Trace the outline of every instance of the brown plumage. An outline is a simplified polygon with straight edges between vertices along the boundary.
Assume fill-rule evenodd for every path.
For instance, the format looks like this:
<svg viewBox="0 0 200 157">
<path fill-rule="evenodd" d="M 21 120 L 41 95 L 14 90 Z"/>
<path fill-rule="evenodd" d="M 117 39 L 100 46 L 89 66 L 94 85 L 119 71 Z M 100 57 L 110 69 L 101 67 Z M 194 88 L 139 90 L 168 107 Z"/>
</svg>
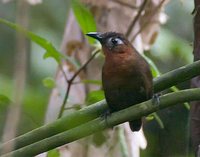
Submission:
<svg viewBox="0 0 200 157">
<path fill-rule="evenodd" d="M 102 49 L 105 55 L 105 62 L 102 71 L 102 78 L 103 88 L 105 92 L 105 97 L 109 107 L 110 111 L 113 112 L 126 108 L 130 106 L 147 100 L 151 98 L 153 93 L 152 86 L 152 75 L 148 64 L 140 54 L 136 50 L 126 38 L 122 34 L 113 32 L 109 32 L 105 33 L 88 33 L 87 35 L 96 39 L 99 40 L 102 46 Z M 139 119 L 128 122 L 132 131 L 137 131 L 141 128 L 142 122 L 141 118 Z"/>
</svg>

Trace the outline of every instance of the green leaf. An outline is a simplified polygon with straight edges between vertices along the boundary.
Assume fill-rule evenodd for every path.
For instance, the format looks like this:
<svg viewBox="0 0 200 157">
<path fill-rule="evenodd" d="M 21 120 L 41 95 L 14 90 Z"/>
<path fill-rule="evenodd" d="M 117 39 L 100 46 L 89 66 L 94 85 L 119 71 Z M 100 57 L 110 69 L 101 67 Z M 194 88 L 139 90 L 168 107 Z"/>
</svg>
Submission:
<svg viewBox="0 0 200 157">
<path fill-rule="evenodd" d="M 105 135 L 104 136 L 104 132 L 100 131 L 102 132 L 98 132 L 94 134 L 93 133 L 92 139 L 93 143 L 98 147 L 100 147 L 103 143 L 104 145 L 104 143 L 106 140 L 107 139 Z"/>
<path fill-rule="evenodd" d="M 105 98 L 104 93 L 104 91 L 102 90 L 95 90 L 97 91 L 93 91 L 88 94 L 86 99 L 86 103 L 89 105 L 95 103 L 104 99 Z"/>
<path fill-rule="evenodd" d="M 152 113 L 152 114 L 159 125 L 161 129 L 164 129 L 164 124 L 160 117 L 159 117 L 157 113 Z"/>
<path fill-rule="evenodd" d="M 48 58 L 49 57 L 54 58 L 59 64 L 61 61 L 61 59 L 65 56 L 58 51 L 56 49 L 52 44 L 52 43 L 41 37 L 29 31 L 28 31 L 21 26 L 10 22 L 6 20 L 0 18 L 0 23 L 2 23 L 19 32 L 23 33 L 27 38 L 32 39 L 30 40 L 35 42 L 35 43 L 39 45 L 46 50 L 46 53 L 44 54 L 44 58 Z"/>
<path fill-rule="evenodd" d="M 89 32 L 96 32 L 96 23 L 92 14 L 88 8 L 78 0 L 71 0 L 71 3 L 74 14 L 79 25 L 83 33 L 85 34 Z M 86 38 L 88 39 L 90 44 L 94 44 L 94 42 L 95 40 L 91 38 Z"/>
<path fill-rule="evenodd" d="M 154 62 L 148 57 L 143 54 L 142 56 L 143 56 L 150 66 L 152 74 L 154 78 L 160 76 L 161 74 Z"/>
<path fill-rule="evenodd" d="M 11 101 L 7 96 L 3 95 L 0 94 L 0 105 L 5 106 L 5 105 L 9 105 Z"/>
<path fill-rule="evenodd" d="M 151 114 L 146 117 L 144 118 L 148 121 L 150 121 L 154 119 L 154 116 Z"/>
<path fill-rule="evenodd" d="M 91 84 L 98 85 L 102 85 L 102 82 L 99 80 L 83 80 L 82 82 L 86 84 Z"/>
<path fill-rule="evenodd" d="M 64 58 L 64 55 L 62 54 L 58 51 L 56 49 L 53 45 L 52 43 L 41 37 L 29 31 L 26 31 L 27 37 L 28 37 L 33 41 L 39 45 L 46 50 L 46 53 L 44 55 L 44 59 L 48 58 L 52 58 L 56 60 L 59 64 L 60 63 L 62 58 Z"/>
<path fill-rule="evenodd" d="M 175 86 L 172 86 L 170 89 L 174 92 L 180 91 L 180 89 Z M 184 105 L 186 109 L 190 110 L 190 106 L 189 103 L 185 102 Z"/>
<path fill-rule="evenodd" d="M 153 113 L 149 115 L 145 118 L 147 121 L 156 120 L 156 121 L 162 130 L 163 128 L 164 130 L 164 124 L 160 117 L 159 117 L 157 113 L 153 112 L 155 113 Z"/>
<path fill-rule="evenodd" d="M 53 149 L 53 150 L 48 151 L 47 157 L 60 157 L 59 151 L 57 149 Z"/>
<path fill-rule="evenodd" d="M 42 81 L 44 86 L 48 88 L 54 88 L 55 86 L 55 80 L 53 78 L 49 77 L 46 78 L 42 80 L 44 81 Z"/>
</svg>

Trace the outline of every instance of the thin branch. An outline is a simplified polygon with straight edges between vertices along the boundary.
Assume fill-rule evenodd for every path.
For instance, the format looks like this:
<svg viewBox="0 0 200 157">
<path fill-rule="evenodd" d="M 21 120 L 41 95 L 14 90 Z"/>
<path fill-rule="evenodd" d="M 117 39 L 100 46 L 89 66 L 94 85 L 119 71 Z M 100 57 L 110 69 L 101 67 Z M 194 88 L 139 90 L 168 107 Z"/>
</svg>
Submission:
<svg viewBox="0 0 200 157">
<path fill-rule="evenodd" d="M 68 80 L 67 88 L 63 102 L 61 106 L 60 111 L 58 117 L 59 118 L 61 118 L 63 113 L 65 109 L 65 105 L 68 99 L 70 90 L 71 88 L 72 83 L 69 81 Z"/>
<path fill-rule="evenodd" d="M 59 68 L 61 71 L 63 75 L 66 82 L 67 83 L 68 83 L 68 79 L 66 74 L 61 64 L 59 64 Z"/>
<path fill-rule="evenodd" d="M 75 79 L 83 69 L 87 68 L 86 67 L 94 58 L 100 51 L 100 49 L 95 49 L 90 58 L 77 70 L 71 78 L 71 79 L 68 80 L 68 84 L 65 96 L 62 104 L 61 107 L 58 117 L 59 118 L 61 118 L 63 113 L 65 109 L 65 105 L 68 99 L 70 90 L 74 80 L 75 80 Z"/>
<path fill-rule="evenodd" d="M 185 102 L 192 101 L 200 100 L 200 88 L 196 88 L 194 89 L 189 89 L 164 95 L 160 97 L 160 102 L 158 105 L 152 104 L 152 100 L 146 101 L 144 102 L 119 111 L 114 113 L 106 119 L 100 117 L 84 124 L 69 130 L 48 138 L 44 139 L 43 140 L 24 147 L 20 149 L 14 151 L 8 154 L 3 155 L 2 157 L 15 156 L 15 157 L 28 156 L 34 156 L 38 154 L 42 153 L 60 146 L 64 145 L 90 135 L 96 132 L 101 131 L 107 128 L 123 123 L 127 121 L 136 119 L 140 117 L 145 116 L 152 113 L 165 108 L 181 103 Z"/>
<path fill-rule="evenodd" d="M 82 70 L 86 68 L 86 67 L 94 58 L 100 51 L 100 49 L 95 49 L 93 53 L 92 51 L 92 54 L 90 58 L 89 58 L 87 62 L 86 60 L 86 63 L 82 65 L 82 66 L 74 75 L 70 80 L 72 83 L 78 74 L 79 76 L 79 74 Z"/>
<path fill-rule="evenodd" d="M 146 4 L 147 4 L 148 0 L 144 0 L 137 14 L 130 25 L 125 35 L 127 38 L 129 36 L 136 23 L 140 17 L 142 12 L 145 8 Z"/>
<path fill-rule="evenodd" d="M 128 7 L 132 9 L 138 9 L 138 7 L 124 2 L 120 0 L 111 0 L 112 2 L 117 3 L 123 6 Z"/>
<path fill-rule="evenodd" d="M 144 23 L 140 28 L 135 34 L 132 38 L 131 41 L 132 43 L 134 41 L 138 34 L 139 34 L 152 22 L 150 21 L 157 12 L 162 6 L 165 1 L 166 0 L 162 0 L 160 3 L 153 11 L 150 15 L 148 19 L 150 20 L 144 22 Z"/>
<path fill-rule="evenodd" d="M 107 108 L 106 102 L 107 101 L 103 100 L 102 101 L 84 108 L 78 111 L 72 113 L 63 117 L 52 123 L 45 125 L 30 132 L 20 136 L 3 144 L 0 145 L 0 150 L 5 146 L 12 142 L 16 144 L 14 149 L 18 149 L 25 146 L 36 142 L 49 137 L 70 129 L 76 127 L 80 125 L 96 118 L 100 116 Z M 161 91 L 170 87 L 174 85 L 190 79 L 199 75 L 200 75 L 200 61 L 198 61 L 193 63 L 186 66 L 181 67 L 177 69 L 162 75 L 154 80 L 154 89 L 155 93 Z"/>
</svg>

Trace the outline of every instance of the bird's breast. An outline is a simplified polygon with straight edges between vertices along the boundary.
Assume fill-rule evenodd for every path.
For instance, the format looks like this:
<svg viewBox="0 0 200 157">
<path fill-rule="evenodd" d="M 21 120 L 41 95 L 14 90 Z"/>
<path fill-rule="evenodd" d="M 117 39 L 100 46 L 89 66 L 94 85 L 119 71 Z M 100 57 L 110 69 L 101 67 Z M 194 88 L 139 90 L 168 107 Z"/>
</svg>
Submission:
<svg viewBox="0 0 200 157">
<path fill-rule="evenodd" d="M 129 86 L 133 87 L 138 85 L 139 84 L 140 84 L 142 78 L 137 66 L 132 62 L 128 64 L 126 64 L 130 61 L 121 61 L 117 62 L 111 61 L 113 62 L 105 62 L 104 66 L 103 67 L 102 74 L 102 78 L 104 86 L 114 88 L 124 86 L 124 87 Z"/>
</svg>

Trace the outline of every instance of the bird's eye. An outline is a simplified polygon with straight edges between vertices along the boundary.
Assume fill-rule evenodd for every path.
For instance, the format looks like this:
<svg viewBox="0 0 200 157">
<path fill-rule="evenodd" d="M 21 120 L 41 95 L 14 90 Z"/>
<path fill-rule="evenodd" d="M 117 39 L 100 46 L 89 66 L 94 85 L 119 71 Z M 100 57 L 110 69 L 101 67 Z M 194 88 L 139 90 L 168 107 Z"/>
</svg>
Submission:
<svg viewBox="0 0 200 157">
<path fill-rule="evenodd" d="M 123 44 L 123 41 L 119 38 L 112 38 L 111 41 L 113 45 L 116 45 Z"/>
</svg>

